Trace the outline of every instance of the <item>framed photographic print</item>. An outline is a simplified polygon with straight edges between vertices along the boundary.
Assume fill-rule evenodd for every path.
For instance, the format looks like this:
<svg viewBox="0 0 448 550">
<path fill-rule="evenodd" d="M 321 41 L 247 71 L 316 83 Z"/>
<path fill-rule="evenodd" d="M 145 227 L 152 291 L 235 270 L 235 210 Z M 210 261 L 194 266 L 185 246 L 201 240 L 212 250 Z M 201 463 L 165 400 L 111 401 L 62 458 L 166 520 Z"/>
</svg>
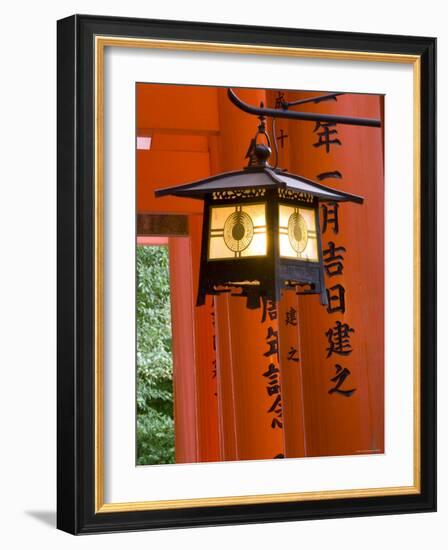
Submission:
<svg viewBox="0 0 448 550">
<path fill-rule="evenodd" d="M 58 22 L 58 528 L 74 534 L 130 530 L 434 511 L 436 502 L 435 281 L 435 39 L 428 38 L 75 15 Z"/>
</svg>

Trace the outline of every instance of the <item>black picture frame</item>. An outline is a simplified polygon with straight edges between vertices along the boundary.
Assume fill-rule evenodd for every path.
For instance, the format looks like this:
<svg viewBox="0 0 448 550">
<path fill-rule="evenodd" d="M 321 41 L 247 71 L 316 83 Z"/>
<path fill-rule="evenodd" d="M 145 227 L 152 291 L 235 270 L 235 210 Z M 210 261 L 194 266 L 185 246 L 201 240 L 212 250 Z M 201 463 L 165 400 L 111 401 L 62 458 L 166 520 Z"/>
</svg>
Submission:
<svg viewBox="0 0 448 550">
<path fill-rule="evenodd" d="M 363 516 L 435 511 L 436 507 L 436 167 L 436 87 L 436 38 L 263 27 L 78 15 L 57 21 L 58 73 L 57 81 L 58 103 L 57 111 L 58 245 L 58 290 L 57 294 L 58 336 L 57 410 L 58 422 L 57 490 L 58 494 L 57 527 L 72 534 L 199 526 Z M 96 35 L 253 45 L 414 55 L 420 57 L 421 137 L 420 163 L 421 169 L 421 209 L 420 336 L 421 340 L 420 493 L 412 494 L 269 503 L 95 513 L 95 453 L 94 328 L 95 302 L 94 289 L 95 267 L 94 227 L 95 219 L 94 175 L 95 153 L 94 114 L 94 40 Z"/>
</svg>

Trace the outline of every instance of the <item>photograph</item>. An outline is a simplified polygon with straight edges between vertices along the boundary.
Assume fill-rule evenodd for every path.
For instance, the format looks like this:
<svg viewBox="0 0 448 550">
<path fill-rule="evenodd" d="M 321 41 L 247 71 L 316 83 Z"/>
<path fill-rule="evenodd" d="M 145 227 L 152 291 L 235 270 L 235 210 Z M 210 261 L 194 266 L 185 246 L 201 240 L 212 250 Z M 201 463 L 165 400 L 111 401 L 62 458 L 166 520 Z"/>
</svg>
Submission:
<svg viewBox="0 0 448 550">
<path fill-rule="evenodd" d="M 143 83 L 136 83 L 136 369 L 136 465 L 298 458 L 384 453 L 384 104 L 382 95 L 317 90 L 262 89 Z M 299 110 L 310 115 L 310 121 L 284 117 Z M 332 121 L 338 114 L 347 118 L 342 123 Z M 247 113 L 248 106 L 260 114 Z M 322 115 L 313 121 L 313 112 Z"/>
</svg>

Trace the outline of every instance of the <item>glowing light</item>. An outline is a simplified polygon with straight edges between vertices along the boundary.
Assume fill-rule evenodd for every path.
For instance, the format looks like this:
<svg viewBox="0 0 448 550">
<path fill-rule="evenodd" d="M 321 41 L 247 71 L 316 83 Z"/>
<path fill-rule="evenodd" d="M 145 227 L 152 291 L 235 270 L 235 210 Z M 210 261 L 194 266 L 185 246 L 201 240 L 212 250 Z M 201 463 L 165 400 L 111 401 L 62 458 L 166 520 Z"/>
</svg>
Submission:
<svg viewBox="0 0 448 550">
<path fill-rule="evenodd" d="M 267 252 L 266 219 L 266 206 L 264 202 L 257 204 L 237 204 L 230 206 L 218 206 L 210 208 L 210 224 L 208 260 L 224 259 L 237 259 L 258 256 L 265 256 Z"/>
<path fill-rule="evenodd" d="M 279 204 L 279 248 L 281 257 L 292 258 L 304 261 L 319 262 L 317 241 L 316 222 L 316 215 L 314 209 L 303 207 L 297 207 L 283 204 Z"/>
</svg>

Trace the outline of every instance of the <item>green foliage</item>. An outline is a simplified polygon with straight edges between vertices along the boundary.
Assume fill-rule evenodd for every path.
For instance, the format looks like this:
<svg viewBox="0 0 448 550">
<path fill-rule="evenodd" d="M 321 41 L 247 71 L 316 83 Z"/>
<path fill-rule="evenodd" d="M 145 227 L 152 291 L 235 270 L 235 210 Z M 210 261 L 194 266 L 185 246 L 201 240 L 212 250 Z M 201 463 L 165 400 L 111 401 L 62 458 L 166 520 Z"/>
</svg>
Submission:
<svg viewBox="0 0 448 550">
<path fill-rule="evenodd" d="M 173 414 L 172 346 L 171 327 L 168 248 L 164 246 L 137 246 L 137 465 L 174 463 L 174 425 Z"/>
</svg>

